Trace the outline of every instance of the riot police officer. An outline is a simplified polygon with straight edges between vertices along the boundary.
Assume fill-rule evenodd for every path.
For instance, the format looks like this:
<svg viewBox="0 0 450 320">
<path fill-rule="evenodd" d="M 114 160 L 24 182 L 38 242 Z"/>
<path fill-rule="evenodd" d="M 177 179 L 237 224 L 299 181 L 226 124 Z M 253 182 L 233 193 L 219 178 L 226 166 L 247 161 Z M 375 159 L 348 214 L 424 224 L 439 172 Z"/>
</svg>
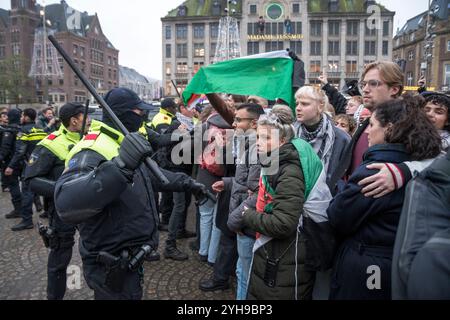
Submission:
<svg viewBox="0 0 450 320">
<path fill-rule="evenodd" d="M 141 299 L 143 273 L 142 262 L 145 255 L 158 245 L 159 238 L 158 229 L 159 218 L 156 210 L 153 187 L 164 191 L 189 190 L 199 197 L 206 195 L 206 188 L 186 175 L 173 173 L 162 170 L 170 182 L 163 187 L 143 163 L 144 158 L 152 153 L 151 145 L 138 131 L 142 123 L 142 114 L 148 107 L 133 91 L 122 88 L 115 88 L 104 97 L 110 104 L 112 110 L 131 133 L 125 137 L 115 128 L 113 121 L 104 113 L 103 122 L 92 120 L 90 132 L 71 151 L 66 161 L 66 170 L 56 184 L 55 199 L 56 209 L 63 222 L 78 224 L 80 235 L 80 251 L 82 258 L 85 278 L 90 288 L 92 288 L 96 299 Z"/>
<path fill-rule="evenodd" d="M 16 139 L 20 129 L 21 111 L 17 109 L 11 109 L 8 113 L 8 125 L 3 133 L 2 143 L 0 147 L 0 164 L 2 172 L 2 177 L 6 187 L 8 188 L 11 195 L 11 199 L 13 207 L 12 211 L 5 215 L 6 219 L 20 218 L 21 202 L 21 193 L 19 180 L 20 176 L 20 165 L 15 166 L 11 161 L 13 157 L 15 150 Z M 8 175 L 3 174 L 8 167 L 13 169 L 12 174 Z"/>
<path fill-rule="evenodd" d="M 47 267 L 47 298 L 50 300 L 63 300 L 66 289 L 66 270 L 70 262 L 72 255 L 72 248 L 74 244 L 75 226 L 63 223 L 56 213 L 53 201 L 54 189 L 57 180 L 61 175 L 65 167 L 65 161 L 70 151 L 80 140 L 83 133 L 84 106 L 76 103 L 68 103 L 61 108 L 59 113 L 62 124 L 58 130 L 52 133 L 38 144 L 32 154 L 33 162 L 27 165 L 24 175 L 25 182 L 29 180 L 31 191 L 38 195 L 46 197 L 49 201 L 48 205 L 49 219 L 49 229 L 40 225 L 40 232 L 46 246 L 50 248 Z"/>
<path fill-rule="evenodd" d="M 21 132 L 18 134 L 13 157 L 5 171 L 5 176 L 10 176 L 22 172 L 27 163 L 33 163 L 34 160 L 31 156 L 32 152 L 37 144 L 42 140 L 48 136 L 42 129 L 37 129 L 35 122 L 37 114 L 34 109 L 28 108 L 23 111 L 21 119 L 22 127 Z M 28 229 L 33 229 L 33 225 L 32 218 L 33 212 L 32 208 L 34 196 L 29 187 L 29 183 L 25 181 L 22 184 L 22 190 L 21 213 L 22 221 L 11 229 L 14 231 L 20 231 Z"/>
</svg>

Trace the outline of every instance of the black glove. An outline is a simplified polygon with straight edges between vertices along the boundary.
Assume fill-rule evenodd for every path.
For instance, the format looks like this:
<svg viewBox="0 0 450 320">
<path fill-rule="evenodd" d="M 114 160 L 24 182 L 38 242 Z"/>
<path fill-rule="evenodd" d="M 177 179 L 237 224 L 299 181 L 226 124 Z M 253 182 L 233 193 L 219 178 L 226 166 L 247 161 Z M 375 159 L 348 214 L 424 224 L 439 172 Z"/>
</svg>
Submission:
<svg viewBox="0 0 450 320">
<path fill-rule="evenodd" d="M 149 142 L 138 132 L 134 132 L 126 136 L 123 141 L 119 150 L 119 155 L 113 160 L 120 169 L 124 169 L 126 170 L 133 171 L 137 169 L 147 156 L 149 156 L 154 152 Z"/>
<path fill-rule="evenodd" d="M 188 191 L 192 192 L 192 193 L 196 199 L 196 205 L 199 206 L 204 205 L 208 200 L 212 200 L 215 204 L 216 198 L 203 184 L 199 183 L 192 179 L 189 179 L 186 183 L 186 187 Z"/>
</svg>

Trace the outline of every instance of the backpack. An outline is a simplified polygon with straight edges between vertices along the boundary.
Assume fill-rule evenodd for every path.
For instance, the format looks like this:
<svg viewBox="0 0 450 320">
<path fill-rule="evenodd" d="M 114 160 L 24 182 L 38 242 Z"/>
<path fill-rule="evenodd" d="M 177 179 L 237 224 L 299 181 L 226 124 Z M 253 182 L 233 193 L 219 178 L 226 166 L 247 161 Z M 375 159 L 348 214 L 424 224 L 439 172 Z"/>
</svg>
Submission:
<svg viewBox="0 0 450 320">
<path fill-rule="evenodd" d="M 220 177 L 224 177 L 225 173 L 225 148 L 227 141 L 227 136 L 226 129 L 223 129 L 216 126 L 214 124 L 208 123 L 207 130 L 207 143 L 201 156 L 200 167 L 206 170 L 213 175 Z"/>
<path fill-rule="evenodd" d="M 439 158 L 428 168 L 414 178 L 407 186 L 404 204 L 396 236 L 392 265 L 392 299 L 450 299 L 450 169 L 450 151 L 446 157 Z"/>
</svg>

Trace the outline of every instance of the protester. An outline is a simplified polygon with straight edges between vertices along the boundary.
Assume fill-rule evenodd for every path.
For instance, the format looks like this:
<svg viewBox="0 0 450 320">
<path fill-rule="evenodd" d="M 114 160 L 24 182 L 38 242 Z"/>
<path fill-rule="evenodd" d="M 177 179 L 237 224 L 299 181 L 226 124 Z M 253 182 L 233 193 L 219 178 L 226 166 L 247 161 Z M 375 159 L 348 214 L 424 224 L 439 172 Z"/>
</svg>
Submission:
<svg viewBox="0 0 450 320">
<path fill-rule="evenodd" d="M 338 165 L 343 157 L 343 153 L 350 141 L 350 137 L 341 130 L 336 127 L 328 116 L 324 114 L 325 106 L 329 104 L 328 99 L 324 92 L 317 88 L 310 86 L 306 86 L 299 89 L 295 95 L 297 103 L 296 113 L 297 115 L 297 121 L 294 126 L 298 137 L 303 139 L 309 142 L 325 166 L 325 170 L 327 174 L 327 184 L 335 173 Z"/>
<path fill-rule="evenodd" d="M 356 123 L 353 117 L 351 117 L 348 115 L 346 115 L 341 114 L 334 117 L 334 122 L 337 128 L 341 129 L 345 132 L 351 137 L 356 127 Z"/>
<path fill-rule="evenodd" d="M 260 117 L 257 132 L 258 136 L 257 145 L 262 167 L 262 173 L 257 200 L 256 209 L 244 207 L 242 212 L 244 225 L 258 232 L 254 250 L 254 255 L 248 289 L 248 298 L 262 300 L 295 299 L 306 300 L 311 299 L 314 285 L 315 272 L 306 270 L 305 265 L 305 251 L 304 242 L 300 241 L 297 229 L 308 189 L 310 176 L 305 181 L 305 176 L 311 174 L 310 170 L 301 163 L 299 150 L 294 144 L 295 132 L 292 125 L 293 119 L 291 110 L 287 112 L 280 112 L 276 111 Z M 310 163 L 315 163 L 322 167 L 320 161 L 308 144 L 304 143 L 305 147 L 301 153 L 304 158 L 309 147 Z M 302 140 L 297 139 L 297 144 Z"/>
<path fill-rule="evenodd" d="M 369 148 L 365 154 L 362 164 L 354 171 L 344 189 L 336 195 L 328 210 L 329 221 L 343 241 L 334 265 L 331 287 L 330 299 L 391 299 L 391 265 L 393 248 L 396 232 L 404 197 L 404 186 L 378 199 L 364 196 L 361 192 L 362 187 L 358 183 L 363 179 L 373 174 L 373 170 L 367 169 L 367 165 L 374 162 L 389 163 L 398 163 L 414 160 L 422 160 L 437 157 L 440 153 L 440 138 L 421 108 L 420 100 L 410 96 L 406 96 L 402 99 L 393 100 L 379 104 L 370 120 L 370 125 L 368 131 Z M 369 281 L 373 266 L 377 266 L 379 280 Z"/>
<path fill-rule="evenodd" d="M 51 107 L 47 107 L 49 108 L 44 109 L 41 114 L 38 118 L 36 122 L 36 127 L 41 129 L 45 132 L 47 133 L 51 133 L 57 130 L 56 121 L 56 117 L 55 119 L 53 108 Z"/>
<path fill-rule="evenodd" d="M 422 95 L 427 102 L 424 109 L 428 117 L 440 134 L 442 139 L 442 146 L 444 151 L 447 152 L 450 148 L 450 97 L 447 95 L 434 92 L 423 92 Z"/>
<path fill-rule="evenodd" d="M 245 300 L 247 295 L 247 290 L 248 276 L 253 254 L 253 247 L 255 240 L 255 232 L 245 227 L 242 222 L 242 211 L 244 206 L 255 208 L 256 204 L 256 197 L 259 188 L 260 166 L 257 160 L 256 143 L 256 134 L 257 122 L 260 116 L 264 114 L 264 110 L 260 105 L 254 104 L 243 104 L 238 106 L 234 124 L 236 140 L 238 145 L 237 149 L 236 170 L 235 177 L 224 178 L 220 181 L 216 182 L 212 187 L 214 191 L 219 193 L 225 190 L 230 190 L 231 196 L 227 225 L 230 230 L 237 233 L 237 246 L 238 260 L 236 268 L 237 282 L 237 289 L 236 300 Z"/>
</svg>

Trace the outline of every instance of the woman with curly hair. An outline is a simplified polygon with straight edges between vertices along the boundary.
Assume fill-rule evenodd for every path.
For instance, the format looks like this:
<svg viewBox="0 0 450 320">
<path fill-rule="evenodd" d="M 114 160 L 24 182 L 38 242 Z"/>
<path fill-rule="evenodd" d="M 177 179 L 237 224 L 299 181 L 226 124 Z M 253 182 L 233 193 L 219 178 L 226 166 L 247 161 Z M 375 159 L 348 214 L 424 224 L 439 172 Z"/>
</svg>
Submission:
<svg viewBox="0 0 450 320">
<path fill-rule="evenodd" d="M 448 95 L 434 92 L 423 92 L 422 95 L 425 99 L 426 103 L 424 110 L 430 120 L 438 130 L 440 134 L 442 139 L 442 143 L 443 151 L 448 152 L 450 149 L 450 98 Z"/>
<path fill-rule="evenodd" d="M 359 181 L 375 173 L 374 170 L 367 170 L 367 165 L 375 162 L 380 163 L 395 164 L 407 161 L 418 161 L 437 157 L 441 151 L 441 140 L 439 134 L 423 111 L 423 99 L 406 96 L 402 99 L 392 100 L 379 105 L 371 118 L 368 132 L 369 148 L 365 154 L 363 162 L 352 175 L 342 191 L 337 194 L 327 211 L 329 220 L 340 240 L 341 244 L 335 259 L 332 275 L 330 299 L 349 299 L 353 300 L 382 299 L 391 299 L 391 273 L 392 255 L 396 232 L 403 204 L 405 187 L 400 188 L 380 198 L 365 197 L 361 191 L 362 187 L 358 185 Z"/>
</svg>

